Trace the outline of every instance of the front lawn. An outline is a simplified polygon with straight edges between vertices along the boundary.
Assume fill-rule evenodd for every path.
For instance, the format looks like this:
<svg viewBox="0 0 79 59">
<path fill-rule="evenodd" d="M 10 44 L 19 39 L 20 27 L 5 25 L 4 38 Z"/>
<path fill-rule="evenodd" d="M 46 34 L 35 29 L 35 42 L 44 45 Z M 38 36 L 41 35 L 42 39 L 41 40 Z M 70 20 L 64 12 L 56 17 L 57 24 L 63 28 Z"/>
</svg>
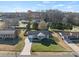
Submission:
<svg viewBox="0 0 79 59">
<path fill-rule="evenodd" d="M 31 51 L 34 52 L 52 52 L 57 51 L 58 52 L 62 51 L 66 51 L 64 48 L 56 44 L 51 44 L 50 46 L 46 46 L 40 43 L 33 43 L 32 46 L 31 50 L 32 49 Z"/>
<path fill-rule="evenodd" d="M 59 42 L 60 41 L 56 38 L 52 36 L 50 36 L 50 39 L 46 39 L 46 38 L 41 40 L 39 43 L 33 43 L 32 46 L 31 51 L 34 52 L 58 52 L 63 51 L 61 52 L 66 51 L 68 51 L 66 49 L 56 43 L 55 41 Z"/>
</svg>

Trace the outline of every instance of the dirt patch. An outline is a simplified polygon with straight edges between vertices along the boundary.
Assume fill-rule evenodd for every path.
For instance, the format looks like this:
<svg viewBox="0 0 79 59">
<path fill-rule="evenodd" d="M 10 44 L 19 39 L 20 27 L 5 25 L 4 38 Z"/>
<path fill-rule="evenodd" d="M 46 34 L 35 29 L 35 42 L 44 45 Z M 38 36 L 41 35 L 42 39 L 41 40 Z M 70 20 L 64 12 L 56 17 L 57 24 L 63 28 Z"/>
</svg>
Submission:
<svg viewBox="0 0 79 59">
<path fill-rule="evenodd" d="M 0 44 L 0 51 L 15 51 L 15 46 L 9 45 Z"/>
<path fill-rule="evenodd" d="M 20 52 L 16 52 L 10 51 L 0 51 L 0 57 L 14 57 L 19 56 Z"/>
</svg>

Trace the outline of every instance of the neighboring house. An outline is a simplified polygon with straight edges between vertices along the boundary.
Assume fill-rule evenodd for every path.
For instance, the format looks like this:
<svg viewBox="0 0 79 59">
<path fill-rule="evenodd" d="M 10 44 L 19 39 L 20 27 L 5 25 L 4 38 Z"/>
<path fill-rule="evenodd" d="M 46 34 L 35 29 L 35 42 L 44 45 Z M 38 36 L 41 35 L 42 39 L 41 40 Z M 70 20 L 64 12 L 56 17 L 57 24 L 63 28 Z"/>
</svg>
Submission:
<svg viewBox="0 0 79 59">
<path fill-rule="evenodd" d="M 24 20 L 20 20 L 19 22 L 19 26 L 15 26 L 18 28 L 26 28 L 29 22 L 29 21 Z"/>
<path fill-rule="evenodd" d="M 41 19 L 32 19 L 32 22 L 40 23 Z"/>
<path fill-rule="evenodd" d="M 79 32 L 66 32 L 63 34 L 70 37 L 74 37 L 79 38 Z"/>
<path fill-rule="evenodd" d="M 4 30 L 0 30 L 0 44 L 5 44 L 14 45 L 18 43 L 19 39 L 17 31 L 12 29 L 6 29 Z"/>
<path fill-rule="evenodd" d="M 29 31 L 28 33 L 28 37 L 30 40 L 31 41 L 39 41 L 45 38 L 49 39 L 51 34 L 51 32 L 45 30 L 43 31 Z"/>
<path fill-rule="evenodd" d="M 64 37 L 66 37 L 71 40 L 71 41 L 75 43 L 79 43 L 79 32 L 64 32 Z"/>
<path fill-rule="evenodd" d="M 7 29 L 4 29 L 6 30 L 0 30 L 0 39 L 8 39 L 6 38 L 15 39 L 17 37 L 17 33 L 16 30 L 11 29 L 13 30 L 9 29 L 11 30 Z"/>
</svg>

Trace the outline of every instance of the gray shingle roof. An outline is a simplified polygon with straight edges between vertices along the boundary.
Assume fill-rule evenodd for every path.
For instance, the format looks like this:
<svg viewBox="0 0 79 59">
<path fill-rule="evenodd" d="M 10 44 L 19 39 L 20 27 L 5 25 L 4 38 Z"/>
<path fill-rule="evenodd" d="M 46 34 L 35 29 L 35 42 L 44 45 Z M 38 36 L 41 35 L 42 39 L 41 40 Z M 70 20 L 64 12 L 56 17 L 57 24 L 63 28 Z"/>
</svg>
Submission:
<svg viewBox="0 0 79 59">
<path fill-rule="evenodd" d="M 0 34 L 14 34 L 15 32 L 15 30 L 0 30 Z"/>
<path fill-rule="evenodd" d="M 37 34 L 42 33 L 46 35 L 52 34 L 48 31 L 44 30 L 42 31 L 28 31 L 28 35 L 39 35 Z"/>
</svg>

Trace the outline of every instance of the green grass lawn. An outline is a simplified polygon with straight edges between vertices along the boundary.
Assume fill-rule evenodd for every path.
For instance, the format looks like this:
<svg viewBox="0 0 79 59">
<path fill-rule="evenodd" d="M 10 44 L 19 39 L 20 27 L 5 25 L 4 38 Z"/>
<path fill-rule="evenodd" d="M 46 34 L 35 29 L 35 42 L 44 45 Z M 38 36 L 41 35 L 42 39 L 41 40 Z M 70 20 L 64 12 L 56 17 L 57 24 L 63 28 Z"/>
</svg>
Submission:
<svg viewBox="0 0 79 59">
<path fill-rule="evenodd" d="M 56 44 L 51 44 L 50 46 L 46 46 L 40 43 L 33 43 L 32 46 L 31 50 L 32 49 L 31 51 L 34 52 L 57 52 L 55 51 L 59 52 L 62 51 L 66 51 L 64 48 Z"/>
<path fill-rule="evenodd" d="M 50 39 L 44 39 L 39 43 L 33 43 L 32 46 L 31 51 L 34 52 L 62 52 L 60 51 L 64 52 L 62 51 L 68 51 L 66 49 L 59 45 L 54 41 L 58 41 L 56 42 L 60 41 L 56 38 L 52 36 L 50 36 Z"/>
</svg>

